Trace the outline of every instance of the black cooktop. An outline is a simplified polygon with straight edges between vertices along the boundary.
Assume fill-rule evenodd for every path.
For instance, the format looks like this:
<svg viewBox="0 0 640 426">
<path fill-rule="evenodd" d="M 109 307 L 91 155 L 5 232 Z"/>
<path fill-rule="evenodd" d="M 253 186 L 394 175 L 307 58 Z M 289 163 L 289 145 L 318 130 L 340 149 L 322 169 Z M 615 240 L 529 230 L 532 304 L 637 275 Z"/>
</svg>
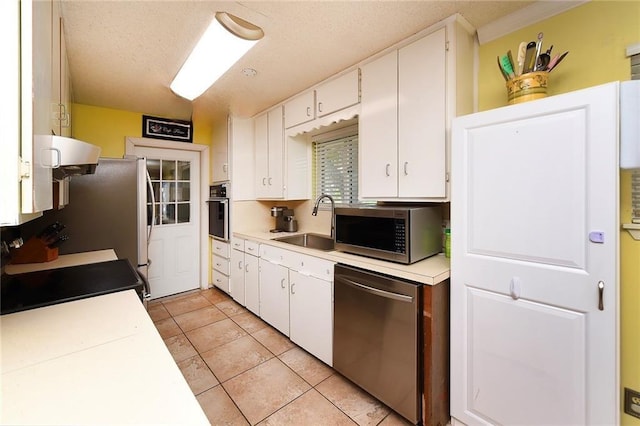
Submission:
<svg viewBox="0 0 640 426">
<path fill-rule="evenodd" d="M 138 294 L 142 294 L 143 285 L 137 273 L 127 259 L 118 260 L 88 264 L 14 275 L 1 275 L 0 314 L 5 314 L 52 305 L 56 304 L 125 290 L 134 289 Z"/>
</svg>

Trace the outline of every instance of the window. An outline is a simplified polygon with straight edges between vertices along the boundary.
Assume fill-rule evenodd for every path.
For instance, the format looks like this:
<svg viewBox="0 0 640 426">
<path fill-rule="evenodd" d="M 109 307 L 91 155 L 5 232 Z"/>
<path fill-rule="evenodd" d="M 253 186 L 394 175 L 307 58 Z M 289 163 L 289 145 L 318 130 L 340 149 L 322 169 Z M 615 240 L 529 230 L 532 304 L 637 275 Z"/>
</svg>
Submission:
<svg viewBox="0 0 640 426">
<path fill-rule="evenodd" d="M 316 136 L 313 140 L 313 182 L 314 198 L 322 194 L 327 194 L 333 197 L 336 204 L 349 204 L 358 202 L 358 138 L 356 126 L 352 126 L 339 132 L 333 132 Z"/>
<path fill-rule="evenodd" d="M 147 167 L 152 183 L 154 193 L 155 203 L 153 207 L 155 211 L 155 225 L 167 225 L 179 223 L 188 223 L 190 220 L 190 163 L 186 161 L 151 159 L 147 159 Z M 151 197 L 147 196 L 148 210 L 151 208 Z M 150 221 L 151 214 L 148 212 L 148 221 Z"/>
</svg>

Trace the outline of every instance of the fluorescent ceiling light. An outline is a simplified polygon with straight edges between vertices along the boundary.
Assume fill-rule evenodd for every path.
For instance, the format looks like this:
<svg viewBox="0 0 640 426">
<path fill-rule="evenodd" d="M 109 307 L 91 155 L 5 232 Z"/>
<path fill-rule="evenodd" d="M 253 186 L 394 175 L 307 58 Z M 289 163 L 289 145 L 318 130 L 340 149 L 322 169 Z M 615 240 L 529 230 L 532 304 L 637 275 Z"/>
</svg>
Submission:
<svg viewBox="0 0 640 426">
<path fill-rule="evenodd" d="M 261 29 L 234 16 L 223 12 L 218 12 L 170 85 L 171 90 L 178 95 L 189 100 L 193 100 L 202 94 L 249 50 L 256 44 L 263 34 Z"/>
</svg>

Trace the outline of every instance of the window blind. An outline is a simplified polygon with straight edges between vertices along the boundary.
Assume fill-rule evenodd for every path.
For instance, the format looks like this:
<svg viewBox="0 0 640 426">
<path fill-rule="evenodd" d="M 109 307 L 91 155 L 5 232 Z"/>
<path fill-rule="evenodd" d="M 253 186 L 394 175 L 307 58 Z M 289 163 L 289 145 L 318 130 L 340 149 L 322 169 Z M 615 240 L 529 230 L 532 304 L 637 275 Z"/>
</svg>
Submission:
<svg viewBox="0 0 640 426">
<path fill-rule="evenodd" d="M 336 204 L 358 203 L 358 136 L 356 134 L 331 140 L 313 141 L 313 154 L 314 198 L 322 194 L 327 194 L 333 197 Z"/>
</svg>

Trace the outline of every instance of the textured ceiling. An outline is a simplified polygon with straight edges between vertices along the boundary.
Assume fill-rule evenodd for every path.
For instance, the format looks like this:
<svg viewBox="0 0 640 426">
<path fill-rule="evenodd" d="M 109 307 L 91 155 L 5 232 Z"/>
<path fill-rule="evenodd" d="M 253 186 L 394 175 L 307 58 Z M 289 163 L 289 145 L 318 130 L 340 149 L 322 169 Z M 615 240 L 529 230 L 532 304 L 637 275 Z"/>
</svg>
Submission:
<svg viewBox="0 0 640 426">
<path fill-rule="evenodd" d="M 64 28 L 74 101 L 78 103 L 188 120 L 193 114 L 220 117 L 230 113 L 249 117 L 289 97 L 454 13 L 460 13 L 476 28 L 528 5 L 531 1 L 253 1 L 242 2 L 222 1 L 131 1 L 61 0 Z M 192 103 L 177 96 L 170 91 L 169 84 L 216 12 L 226 11 L 262 27 L 266 36 L 216 83 Z M 254 68 L 259 73 L 254 77 L 245 77 L 241 70 L 246 67 Z"/>
</svg>

